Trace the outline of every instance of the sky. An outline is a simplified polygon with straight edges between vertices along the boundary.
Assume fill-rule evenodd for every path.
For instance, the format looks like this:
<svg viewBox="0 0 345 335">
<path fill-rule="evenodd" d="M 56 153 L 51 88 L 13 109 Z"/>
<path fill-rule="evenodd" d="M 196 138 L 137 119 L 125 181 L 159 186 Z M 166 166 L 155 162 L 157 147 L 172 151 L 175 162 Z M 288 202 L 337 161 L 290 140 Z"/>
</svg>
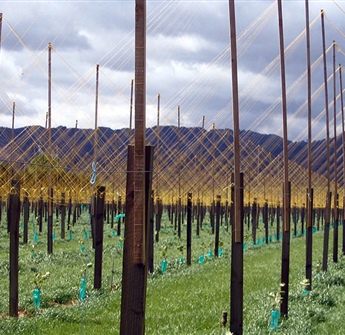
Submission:
<svg viewBox="0 0 345 335">
<path fill-rule="evenodd" d="M 63 126 L 85 128 L 94 128 L 96 103 L 96 64 L 100 65 L 97 125 L 117 129 L 129 127 L 131 82 L 134 77 L 134 48 L 135 2 L 131 0 L 106 1 L 0 1 L 0 11 L 3 15 L 0 57 L 0 126 L 11 127 L 12 123 L 13 103 L 15 103 L 15 128 L 33 125 L 45 126 L 48 103 L 48 43 L 52 43 L 52 127 Z M 160 93 L 160 125 L 177 125 L 177 110 L 180 105 L 182 127 L 201 127 L 205 115 L 205 128 L 232 128 L 232 97 L 229 40 L 229 5 L 227 0 L 185 0 L 163 1 L 147 0 L 147 31 L 146 126 L 151 127 L 157 125 L 157 98 Z M 264 0 L 236 0 L 235 5 L 240 106 L 240 129 L 282 135 L 281 82 L 279 56 L 278 14 L 276 1 Z M 320 12 L 324 10 L 326 35 L 328 91 L 330 121 L 330 135 L 333 135 L 333 67 L 332 42 L 336 41 L 336 67 L 343 61 L 345 49 L 345 1 L 322 1 L 310 0 L 309 5 L 311 39 L 313 138 L 320 139 L 325 137 L 325 103 Z M 282 2 L 286 69 L 288 126 L 289 140 L 305 140 L 307 136 L 307 104 L 305 17 L 305 0 L 286 0 Z M 337 134 L 341 129 L 340 98 L 336 98 L 336 116 Z M 338 73 L 336 79 L 339 88 Z"/>
</svg>

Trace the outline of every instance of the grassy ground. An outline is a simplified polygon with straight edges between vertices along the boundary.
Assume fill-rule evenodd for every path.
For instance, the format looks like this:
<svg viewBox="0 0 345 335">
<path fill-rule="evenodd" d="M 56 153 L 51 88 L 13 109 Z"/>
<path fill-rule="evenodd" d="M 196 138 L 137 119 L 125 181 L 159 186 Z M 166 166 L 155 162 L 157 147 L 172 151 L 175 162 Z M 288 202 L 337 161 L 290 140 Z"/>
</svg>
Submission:
<svg viewBox="0 0 345 335">
<path fill-rule="evenodd" d="M 94 261 L 90 238 L 84 233 L 89 231 L 89 219 L 86 212 L 73 229 L 73 238 L 64 240 L 59 239 L 59 225 L 55 226 L 54 254 L 50 255 L 46 253 L 45 231 L 40 235 L 38 243 L 34 243 L 33 232 L 36 226 L 32 217 L 30 223 L 29 245 L 20 244 L 19 299 L 20 315 L 18 319 L 8 317 L 9 257 L 9 241 L 4 221 L 0 227 L 0 289 L 3 294 L 0 298 L 0 334 L 118 334 L 120 319 L 122 251 L 120 238 L 116 236 L 109 226 L 105 225 L 102 290 L 93 290 L 93 268 L 87 268 L 87 298 L 82 301 L 78 300 L 82 274 L 86 264 Z M 180 251 L 185 244 L 185 232 L 180 240 L 168 226 L 160 233 L 160 241 L 155 247 L 155 271 L 148 279 L 146 314 L 146 334 L 199 334 L 221 334 L 220 320 L 222 311 L 229 311 L 230 281 L 230 236 L 223 228 L 220 235 L 223 257 L 207 257 L 209 250 L 213 250 L 214 237 L 206 224 L 199 237 L 193 236 L 192 245 L 192 265 L 188 266 L 178 260 L 185 257 L 185 250 Z M 314 235 L 314 269 L 313 292 L 303 296 L 301 282 L 304 278 L 305 248 L 305 238 L 301 236 L 291 239 L 290 272 L 289 319 L 281 320 L 279 330 L 272 332 L 278 334 L 343 334 L 345 323 L 343 317 L 342 306 L 345 299 L 344 259 L 341 257 L 336 265 L 330 259 L 328 272 L 316 276 L 316 263 L 322 259 L 323 232 L 318 232 Z M 244 259 L 244 334 L 270 334 L 269 325 L 271 301 L 267 294 L 276 290 L 280 283 L 281 243 L 277 242 L 266 245 L 251 246 L 248 240 L 248 244 Z M 50 278 L 42 285 L 42 303 L 40 309 L 34 309 L 32 291 L 34 287 L 33 281 L 37 272 L 50 272 Z M 163 275 L 160 270 L 160 263 L 164 256 L 168 261 L 168 269 Z M 197 264 L 200 254 L 206 255 L 204 264 Z M 259 232 L 259 237 L 263 238 L 263 232 Z"/>
</svg>

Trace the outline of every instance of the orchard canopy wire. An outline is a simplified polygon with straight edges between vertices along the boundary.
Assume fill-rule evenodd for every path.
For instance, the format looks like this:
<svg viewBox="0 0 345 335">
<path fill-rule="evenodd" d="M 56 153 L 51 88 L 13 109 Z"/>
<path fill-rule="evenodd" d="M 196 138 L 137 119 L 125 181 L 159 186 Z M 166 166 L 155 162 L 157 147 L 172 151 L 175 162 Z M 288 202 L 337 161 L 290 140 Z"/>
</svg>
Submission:
<svg viewBox="0 0 345 335">
<path fill-rule="evenodd" d="M 28 23 L 24 16 L 17 17 L 18 22 L 7 19 L 6 6 L 3 15 L 3 29 L 0 71 L 5 79 L 1 79 L 0 150 L 0 191 L 3 196 L 9 192 L 12 168 L 32 201 L 47 193 L 49 171 L 51 167 L 55 195 L 58 200 L 62 192 L 79 201 L 90 199 L 92 191 L 89 179 L 94 180 L 95 170 L 93 139 L 97 131 L 97 176 L 95 183 L 105 185 L 107 202 L 125 195 L 127 146 L 131 142 L 129 125 L 130 113 L 130 84 L 134 74 L 134 28 L 125 32 L 120 40 L 108 40 L 106 51 L 102 54 L 86 47 L 80 53 L 78 64 L 74 62 L 66 43 L 72 28 L 68 23 L 69 17 L 64 21 L 51 22 L 51 31 L 58 32 L 53 39 L 48 41 L 49 34 L 33 46 L 29 44 L 28 33 L 39 25 L 40 15 Z M 190 11 L 191 3 L 182 1 L 164 1 L 152 6 L 148 12 L 147 27 L 148 68 L 147 79 L 148 94 L 147 99 L 147 144 L 155 146 L 153 187 L 165 204 L 193 192 L 195 198 L 209 204 L 218 194 L 230 201 L 230 180 L 234 162 L 232 121 L 230 115 L 232 104 L 230 76 L 230 44 L 211 43 L 197 35 L 197 26 L 206 19 L 200 8 L 214 9 L 206 2 Z M 242 170 L 244 174 L 245 202 L 250 204 L 255 197 L 260 203 L 266 200 L 271 204 L 281 202 L 283 173 L 281 109 L 281 100 L 279 88 L 279 71 L 278 33 L 270 28 L 277 25 L 276 1 L 269 1 L 263 10 L 257 12 L 250 22 L 239 30 L 237 39 L 239 64 L 239 86 Z M 306 116 L 307 110 L 306 79 L 305 54 L 304 47 L 306 29 L 296 31 L 295 27 L 285 49 L 287 74 L 287 97 L 288 107 L 290 172 L 294 203 L 304 204 L 307 185 Z M 326 185 L 324 151 L 322 146 L 325 142 L 325 108 L 323 100 L 322 61 L 319 8 L 309 27 L 313 37 L 311 71 L 312 79 L 313 139 L 315 143 L 313 155 L 313 178 L 315 204 L 323 204 Z M 47 82 L 47 43 L 52 42 L 52 153 L 48 153 L 47 104 L 47 91 L 39 91 L 31 84 L 38 81 Z M 343 61 L 344 35 L 339 19 L 345 20 L 345 12 L 337 1 L 333 1 L 332 14 L 325 11 L 329 34 L 337 33 L 337 63 Z M 170 51 L 159 46 L 168 42 L 173 46 L 188 45 L 185 56 L 188 60 L 188 65 L 169 59 Z M 99 127 L 93 130 L 96 64 L 100 64 L 99 71 Z M 205 46 L 213 51 L 199 63 L 193 61 L 192 56 Z M 167 79 L 160 72 L 166 64 L 157 63 L 153 55 L 159 53 L 171 67 Z M 337 134 L 341 134 L 340 92 L 337 87 L 337 120 L 330 119 L 336 123 Z M 21 66 L 8 71 L 11 57 L 18 57 L 17 49 L 21 50 Z M 83 62 L 83 53 L 94 53 L 94 67 Z M 276 43 L 276 48 L 265 59 L 259 51 Z M 182 85 L 171 85 L 169 79 L 173 73 L 180 75 Z M 15 137 L 11 137 L 12 102 L 16 102 L 14 119 Z M 344 186 L 344 172 L 337 168 L 338 185 Z M 169 95 L 164 96 L 156 84 L 157 76 L 163 88 L 168 87 Z M 161 99 L 159 126 L 156 122 L 158 93 Z M 35 111 L 41 125 L 33 124 L 29 112 Z M 328 41 L 326 53 L 330 63 L 333 40 Z M 338 146 L 336 162 L 342 164 L 342 148 Z M 256 57 L 241 67 L 241 63 L 254 52 Z M 328 82 L 333 80 L 333 74 L 329 65 Z M 20 28 L 19 21 L 26 21 L 26 30 Z M 273 42 L 262 43 L 262 38 L 268 36 Z M 178 105 L 180 109 L 180 126 L 177 125 Z M 73 3 L 64 3 L 68 8 L 73 9 Z M 85 3 L 79 8 L 87 8 L 91 4 Z M 334 102 L 331 98 L 328 107 L 332 108 Z M 187 35 L 188 30 L 194 31 L 194 35 Z M 211 104 L 214 113 L 207 111 Z M 224 1 L 223 7 L 227 12 L 227 5 Z M 340 187 L 339 192 L 343 195 L 344 189 Z M 228 29 L 226 20 L 223 29 Z M 335 177 L 332 168 L 331 179 Z M 338 78 L 338 67 L 335 74 Z"/>
</svg>

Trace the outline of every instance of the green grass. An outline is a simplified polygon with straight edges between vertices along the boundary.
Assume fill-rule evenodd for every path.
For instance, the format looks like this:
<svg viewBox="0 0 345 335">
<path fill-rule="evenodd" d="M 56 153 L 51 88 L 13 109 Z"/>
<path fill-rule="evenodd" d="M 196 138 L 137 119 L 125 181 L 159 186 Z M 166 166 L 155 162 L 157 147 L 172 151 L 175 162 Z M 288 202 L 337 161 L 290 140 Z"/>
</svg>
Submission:
<svg viewBox="0 0 345 335">
<path fill-rule="evenodd" d="M 0 334 L 118 334 L 120 321 L 122 254 L 122 249 L 119 245 L 120 238 L 113 235 L 110 227 L 105 224 L 102 290 L 93 290 L 93 268 L 87 268 L 87 279 L 88 297 L 80 303 L 78 299 L 82 273 L 86 263 L 93 262 L 93 252 L 90 239 L 85 239 L 84 230 L 89 230 L 89 219 L 86 212 L 73 229 L 74 235 L 70 242 L 68 233 L 66 240 L 59 239 L 59 226 L 54 226 L 57 238 L 54 242 L 54 253 L 48 256 L 45 239 L 46 235 L 45 229 L 33 249 L 33 237 L 34 221 L 31 217 L 29 240 L 28 245 L 20 244 L 19 277 L 19 301 L 20 315 L 18 319 L 8 317 L 9 259 L 9 240 L 4 221 L 0 227 L 0 289 L 3 294 L 0 298 Z M 155 245 L 155 272 L 148 277 L 146 312 L 146 334 L 199 334 L 221 334 L 220 320 L 222 311 L 229 311 L 230 301 L 230 244 L 231 236 L 222 228 L 220 236 L 223 255 L 217 259 L 205 257 L 205 262 L 201 265 L 197 264 L 200 254 L 207 255 L 209 249 L 213 250 L 214 237 L 207 222 L 199 237 L 193 236 L 192 245 L 192 266 L 179 262 L 179 257 L 185 257 L 185 250 L 180 247 L 185 245 L 185 230 L 181 241 L 170 228 L 169 224 L 161 231 L 159 243 Z M 345 260 L 341 256 L 337 265 L 329 260 L 329 270 L 313 279 L 313 291 L 308 295 L 301 295 L 302 289 L 300 282 L 304 279 L 305 247 L 305 237 L 291 238 L 290 271 L 289 319 L 281 320 L 279 330 L 272 332 L 278 334 L 342 334 L 345 326 L 342 309 L 345 298 Z M 277 242 L 267 245 L 253 246 L 249 243 L 244 255 L 244 334 L 269 334 L 270 302 L 268 293 L 276 290 L 280 282 L 281 258 L 281 243 Z M 32 293 L 34 275 L 38 271 L 44 273 L 49 271 L 51 275 L 42 288 L 42 304 L 40 310 L 34 310 Z M 313 246 L 314 274 L 316 267 L 316 263 L 322 259 L 323 232 L 318 232 L 313 235 Z M 160 270 L 160 263 L 163 258 L 163 250 L 167 250 L 168 269 L 163 275 Z M 85 251 L 79 249 L 83 240 Z M 258 231 L 258 237 L 263 237 L 263 231 Z M 330 251 L 332 246 L 330 233 Z M 114 289 L 109 290 L 113 283 Z"/>
</svg>

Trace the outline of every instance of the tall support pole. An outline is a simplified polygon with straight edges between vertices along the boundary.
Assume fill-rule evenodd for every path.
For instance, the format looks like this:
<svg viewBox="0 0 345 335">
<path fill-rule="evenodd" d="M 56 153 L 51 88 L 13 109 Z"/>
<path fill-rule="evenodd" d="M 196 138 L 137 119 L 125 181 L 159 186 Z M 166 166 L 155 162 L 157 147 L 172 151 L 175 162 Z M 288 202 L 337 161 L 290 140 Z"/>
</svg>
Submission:
<svg viewBox="0 0 345 335">
<path fill-rule="evenodd" d="M 100 289 L 102 285 L 102 266 L 103 244 L 103 234 L 104 218 L 103 213 L 104 215 L 105 191 L 105 186 L 98 186 L 96 190 L 95 201 L 95 210 L 96 214 L 95 225 L 95 248 L 94 246 L 95 251 L 94 258 L 95 256 L 94 267 L 94 289 Z"/>
<path fill-rule="evenodd" d="M 308 180 L 307 197 L 306 201 L 307 205 L 307 212 L 306 245 L 306 264 L 305 268 L 306 274 L 306 278 L 308 282 L 308 289 L 311 290 L 312 286 L 312 251 L 313 231 L 312 233 L 313 225 L 313 201 L 312 178 L 312 120 L 311 105 L 312 101 L 311 96 L 311 72 L 310 49 L 310 40 L 309 17 L 309 0 L 305 0 L 306 22 L 306 38 L 307 60 L 307 104 L 308 126 Z"/>
<path fill-rule="evenodd" d="M 157 178 L 157 188 L 156 192 L 157 200 L 159 200 L 160 193 L 159 195 L 160 187 L 160 134 L 160 98 L 161 98 L 159 93 L 158 92 L 157 101 L 157 145 L 156 143 L 157 151 L 157 173 L 158 171 Z"/>
<path fill-rule="evenodd" d="M 330 176 L 330 149 L 329 120 L 328 95 L 327 72 L 326 47 L 325 38 L 324 16 L 324 12 L 325 11 L 321 10 L 321 20 L 322 36 L 323 58 L 324 81 L 325 93 L 325 101 L 326 123 L 326 142 L 327 164 L 327 177 L 326 175 L 327 183 L 326 206 L 324 232 L 323 254 L 322 269 L 323 271 L 327 271 L 328 263 L 329 234 L 331 203 Z"/>
<path fill-rule="evenodd" d="M 155 232 L 156 242 L 160 241 L 159 240 L 159 235 L 161 227 L 162 210 L 160 194 L 160 188 L 161 160 L 160 151 L 161 139 L 160 118 L 160 103 L 161 97 L 159 93 L 158 92 L 157 101 L 157 141 L 156 146 L 157 150 L 156 159 L 156 172 L 157 170 L 156 177 L 157 178 L 156 193 L 157 198 L 156 205 L 156 234 Z"/>
<path fill-rule="evenodd" d="M 178 228 L 178 237 L 181 238 L 181 230 L 182 216 L 182 212 L 181 193 L 181 137 L 180 118 L 180 106 L 178 106 L 178 201 L 177 206 L 178 206 L 177 210 Z"/>
<path fill-rule="evenodd" d="M 284 289 L 285 295 L 284 293 L 281 308 L 281 313 L 284 317 L 288 315 L 288 305 L 289 283 L 289 273 L 290 251 L 290 201 L 291 197 L 290 192 L 291 189 L 289 184 L 288 153 L 288 143 L 287 120 L 287 108 L 286 89 L 285 66 L 284 41 L 282 9 L 282 1 L 278 0 L 278 10 L 279 38 L 280 54 L 281 76 L 282 107 L 283 123 L 283 148 L 284 170 L 283 199 L 283 235 L 281 277 L 281 282 L 285 284 Z"/>
<path fill-rule="evenodd" d="M 28 197 L 28 192 L 26 191 L 24 192 L 23 207 L 23 219 L 24 223 L 23 236 L 23 243 L 26 244 L 28 243 L 28 225 L 30 213 L 29 214 L 30 207 L 30 203 Z"/>
<path fill-rule="evenodd" d="M 96 67 L 96 79 L 95 98 L 95 111 L 94 130 L 94 161 L 96 164 L 98 157 L 98 106 L 99 86 L 99 64 L 97 64 Z"/>
<path fill-rule="evenodd" d="M 187 265 L 191 265 L 192 249 L 191 247 L 192 243 L 192 193 L 188 193 L 187 198 L 187 243 L 186 247 L 187 251 L 186 258 L 186 263 Z"/>
<path fill-rule="evenodd" d="M 52 104 L 51 91 L 51 83 L 52 79 L 51 72 L 52 67 L 51 66 L 51 57 L 52 45 L 50 42 L 48 45 L 48 113 L 47 117 L 48 137 L 48 161 L 49 165 L 48 196 L 48 219 L 47 240 L 47 244 L 48 254 L 53 253 L 53 198 L 52 177 L 52 143 L 51 120 L 51 116 L 52 118 L 51 111 Z"/>
<path fill-rule="evenodd" d="M 212 149 L 212 202 L 214 205 L 215 197 L 215 150 L 216 146 L 215 141 L 215 123 L 213 123 L 212 128 L 212 140 L 213 144 Z"/>
<path fill-rule="evenodd" d="M 135 132 L 134 155 L 135 187 L 134 192 L 134 208 L 135 212 L 134 223 L 135 230 L 134 234 L 135 246 L 134 263 L 145 265 L 145 224 L 145 172 L 145 157 L 146 125 L 146 0 L 136 0 L 135 50 Z"/>
<path fill-rule="evenodd" d="M 99 81 L 99 64 L 96 64 L 96 75 L 95 98 L 95 104 L 94 135 L 93 140 L 94 138 L 93 149 L 93 164 L 92 168 L 96 177 L 96 169 L 98 157 L 98 103 Z M 95 197 L 95 191 L 96 178 L 92 182 L 91 206 L 91 228 L 93 244 L 93 248 L 95 248 L 96 238 L 96 226 L 97 222 L 96 213 L 95 202 L 96 204 Z"/>
<path fill-rule="evenodd" d="M 147 265 L 147 209 L 146 192 L 150 191 L 150 187 L 146 183 L 147 160 L 145 151 L 146 133 L 146 0 L 136 0 L 135 5 L 135 132 L 134 149 L 131 158 L 129 149 L 128 163 L 132 169 L 127 169 L 134 172 L 127 172 L 127 190 L 126 205 L 132 209 L 126 208 L 126 215 L 129 211 L 130 218 L 126 217 L 125 242 L 125 254 L 129 254 L 124 258 L 123 265 L 123 283 L 126 282 L 126 275 L 135 285 L 128 287 L 128 282 L 122 290 L 120 335 L 130 335 L 134 334 L 145 335 L 145 315 L 146 299 Z"/>
<path fill-rule="evenodd" d="M 334 156 L 333 160 L 334 168 L 333 166 L 334 172 L 334 214 L 333 237 L 333 261 L 338 262 L 338 218 L 339 213 L 338 212 L 338 185 L 337 176 L 338 172 L 337 165 L 337 133 L 336 129 L 337 125 L 336 119 L 337 115 L 336 104 L 336 55 L 335 50 L 336 44 L 333 40 L 333 111 L 334 141 L 334 151 L 333 156 Z"/>
<path fill-rule="evenodd" d="M 131 86 L 130 101 L 130 115 L 129 132 L 129 144 L 131 144 L 132 134 L 132 123 L 133 107 L 133 91 L 134 85 L 134 81 L 132 78 L 131 82 Z"/>
<path fill-rule="evenodd" d="M 11 171 L 11 175 L 13 178 L 14 174 L 14 129 L 15 111 L 15 102 L 13 102 L 12 111 L 12 122 L 11 139 L 11 153 L 10 157 Z"/>
<path fill-rule="evenodd" d="M 340 93 L 341 112 L 342 124 L 342 144 L 343 164 L 343 169 L 342 173 L 343 179 L 344 189 L 345 191 L 345 123 L 344 110 L 343 95 L 342 74 L 342 67 L 339 63 L 339 73 Z M 344 193 L 343 200 L 343 210 L 342 221 L 343 225 L 342 244 L 342 253 L 344 256 L 345 252 L 345 195 Z"/>
<path fill-rule="evenodd" d="M 229 0 L 230 35 L 231 62 L 232 82 L 233 116 L 234 138 L 234 221 L 232 227 L 232 244 L 231 267 L 230 307 L 230 331 L 237 335 L 243 334 L 243 233 L 242 220 L 243 202 L 241 198 L 242 192 L 240 165 L 240 139 L 239 116 L 238 76 L 237 69 L 237 52 L 236 33 L 235 10 L 235 0 Z"/>
<path fill-rule="evenodd" d="M 18 317 L 18 268 L 19 246 L 19 231 L 20 209 L 20 188 L 18 180 L 12 180 L 11 190 L 9 198 L 9 218 L 8 218 L 10 229 L 10 276 L 10 286 L 9 309 L 9 315 L 11 316 Z"/>
</svg>

